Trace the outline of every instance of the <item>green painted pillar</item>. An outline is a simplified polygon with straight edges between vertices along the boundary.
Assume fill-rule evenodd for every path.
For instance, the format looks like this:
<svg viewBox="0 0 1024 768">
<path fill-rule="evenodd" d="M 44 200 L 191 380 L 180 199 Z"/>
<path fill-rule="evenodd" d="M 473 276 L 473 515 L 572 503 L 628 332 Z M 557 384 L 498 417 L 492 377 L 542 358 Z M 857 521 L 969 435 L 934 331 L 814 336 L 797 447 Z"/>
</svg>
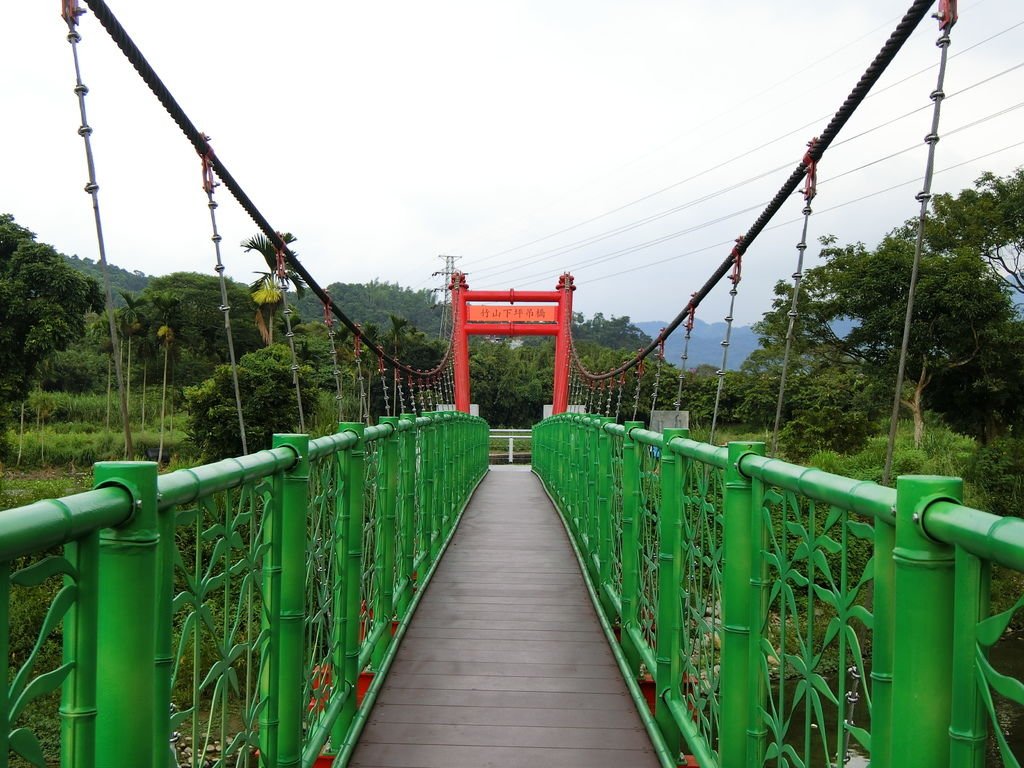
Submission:
<svg viewBox="0 0 1024 768">
<path fill-rule="evenodd" d="M 158 546 L 158 589 L 159 599 L 157 607 L 155 664 L 159 697 L 172 702 L 172 679 L 176 653 L 173 623 L 175 587 L 175 566 L 177 555 L 175 508 L 171 508 L 158 513 L 157 525 L 160 538 Z M 157 740 L 170 742 L 171 733 L 170 712 L 162 713 L 157 712 Z M 171 761 L 171 748 L 157 754 L 157 768 L 177 768 Z"/>
<path fill-rule="evenodd" d="M 65 557 L 77 572 L 77 598 L 65 618 L 63 632 L 63 662 L 76 664 L 63 687 L 60 710 L 61 724 L 61 768 L 92 768 L 96 753 L 97 640 L 99 557 L 99 533 L 95 532 L 64 547 Z M 3 612 L 4 631 L 0 633 L 0 657 L 7 663 L 9 650 L 5 645 L 7 635 L 8 581 L 6 572 L 0 575 L 0 608 Z M 7 755 L 8 724 L 0 721 L 0 755 Z M 0 686 L 0 706 L 6 717 L 7 684 Z M 65 584 L 72 583 L 70 577 L 65 577 Z"/>
<path fill-rule="evenodd" d="M 643 428 L 643 423 L 638 421 L 628 421 L 624 424 L 622 480 L 623 508 L 622 513 L 622 546 L 621 645 L 634 674 L 639 674 L 641 660 L 639 652 L 629 630 L 638 628 L 637 617 L 639 595 L 640 515 L 640 452 L 642 445 L 634 441 L 631 435 L 632 429 Z"/>
<path fill-rule="evenodd" d="M 765 455 L 764 444 L 755 442 L 731 442 L 728 446 L 728 461 L 724 481 L 723 577 L 721 603 L 723 636 L 722 641 L 720 687 L 721 716 L 718 748 L 722 766 L 747 766 L 748 728 L 755 724 L 749 721 L 754 681 L 751 666 L 751 582 L 759 570 L 753 558 L 752 510 L 754 506 L 751 480 L 742 474 L 739 463 L 744 454 Z"/>
<path fill-rule="evenodd" d="M 892 763 L 892 750 L 894 726 L 892 703 L 893 699 L 893 663 L 895 620 L 895 583 L 893 554 L 895 546 L 895 507 L 893 507 L 891 521 L 876 520 L 874 524 L 874 576 L 872 594 L 872 611 L 873 615 L 871 669 L 870 675 L 872 696 L 871 753 L 872 768 L 903 768 Z"/>
<path fill-rule="evenodd" d="M 278 709 L 280 653 L 281 605 L 281 557 L 282 505 L 278 503 L 266 504 L 264 512 L 263 531 L 262 593 L 261 632 L 263 639 L 260 645 L 260 678 L 259 683 L 260 697 L 264 704 L 259 715 L 259 747 L 261 768 L 275 768 L 278 753 L 279 713 Z"/>
<path fill-rule="evenodd" d="M 396 514 L 397 510 L 399 470 L 398 466 L 399 452 L 398 417 L 383 417 L 379 423 L 390 425 L 391 431 L 378 448 L 380 459 L 378 478 L 378 497 L 380 521 L 376 555 L 374 559 L 378 587 L 376 604 L 374 608 L 374 624 L 381 624 L 387 627 L 378 638 L 371 656 L 371 665 L 374 670 L 378 669 L 385 657 L 391 640 L 390 626 L 394 616 L 394 595 L 396 576 L 396 559 L 397 543 Z"/>
<path fill-rule="evenodd" d="M 680 654 L 682 631 L 681 602 L 679 598 L 682 578 L 682 491 L 684 480 L 684 461 L 668 448 L 670 441 L 676 438 L 687 438 L 689 433 L 684 429 L 667 429 L 663 431 L 664 446 L 660 459 L 660 484 L 661 498 L 658 520 L 659 547 L 658 560 L 658 603 L 655 683 L 656 689 L 655 718 L 672 754 L 678 753 L 681 742 L 681 735 L 668 706 L 670 699 L 682 703 L 681 684 L 682 671 Z"/>
<path fill-rule="evenodd" d="M 414 547 L 416 533 L 414 516 L 415 494 L 415 414 L 403 414 L 400 418 L 403 428 L 399 435 L 399 521 L 401 548 L 398 571 L 398 580 L 402 588 L 396 600 L 396 612 L 399 619 L 405 618 L 412 597 L 414 582 L 413 578 L 415 554 Z"/>
<path fill-rule="evenodd" d="M 924 476 L 904 476 L 897 479 L 896 546 L 894 551 L 895 603 L 892 715 L 894 722 L 892 760 L 893 767 L 917 765 L 946 768 L 950 765 L 949 727 L 952 702 L 954 555 L 952 548 L 934 541 L 924 532 L 923 517 L 929 503 L 939 499 L 958 501 L 962 498 L 962 481 L 955 478 Z"/>
<path fill-rule="evenodd" d="M 988 716 L 979 691 L 976 668 L 978 649 L 977 624 L 989 616 L 990 574 L 991 564 L 967 552 L 961 547 L 955 547 L 955 587 L 952 686 L 952 707 L 950 729 L 950 765 L 956 768 L 985 768 L 985 751 L 988 734 Z"/>
<path fill-rule="evenodd" d="M 291 468 L 275 477 L 274 503 L 281 506 L 281 522 L 280 649 L 278 671 L 278 741 L 277 768 L 296 768 L 301 765 L 304 703 L 302 696 L 304 680 L 309 673 L 306 669 L 305 642 L 306 546 L 309 470 L 309 436 L 298 434 L 275 434 L 272 443 L 274 448 L 289 446 L 296 452 L 297 460 Z"/>
<path fill-rule="evenodd" d="M 166 740 L 161 743 L 156 727 L 157 717 L 168 717 L 170 700 L 159 700 L 154 661 L 156 654 L 156 614 L 159 601 L 158 578 L 157 464 L 152 462 L 99 462 L 94 467 L 95 487 L 114 486 L 124 488 L 133 500 L 134 513 L 126 523 L 115 529 L 106 529 L 100 532 L 97 658 L 97 679 L 103 683 L 97 689 L 96 768 L 151 767 L 156 765 L 158 753 L 166 755 L 170 749 Z"/>
<path fill-rule="evenodd" d="M 337 452 L 334 457 L 336 478 L 335 486 L 337 490 L 333 501 L 334 513 L 334 533 L 332 603 L 335 618 L 331 625 L 332 661 L 332 681 L 342 683 L 336 687 L 334 695 L 345 695 L 346 665 L 346 644 L 352 623 L 358 625 L 358 617 L 349 613 L 347 587 L 348 550 L 350 543 L 350 507 L 347 502 L 346 487 L 350 449 Z M 343 718 L 337 717 L 332 728 L 331 745 L 342 745 L 347 728 L 342 728 Z M 354 699 L 355 693 L 353 689 L 346 695 Z M 345 431 L 339 427 L 339 432 Z"/>
<path fill-rule="evenodd" d="M 751 529 L 749 557 L 753 567 L 750 582 L 749 657 L 748 664 L 751 694 L 749 698 L 747 718 L 747 766 L 764 766 L 767 746 L 768 729 L 761 711 L 767 704 L 769 682 L 766 676 L 762 645 L 769 616 L 769 600 L 771 583 L 766 555 L 769 541 L 769 520 L 763 507 L 765 483 L 756 479 L 751 484 L 750 522 Z"/>
<path fill-rule="evenodd" d="M 587 567 L 594 585 L 599 585 L 599 562 L 600 536 L 599 519 L 598 480 L 600 472 L 599 443 L 600 435 L 599 426 L 586 417 L 581 426 L 587 449 L 585 470 L 587 479 L 586 527 L 588 543 L 586 557 Z"/>
<path fill-rule="evenodd" d="M 429 530 L 426 564 L 432 563 L 440 553 L 441 535 L 440 484 L 437 477 L 437 467 L 441 462 L 438 454 L 440 414 L 436 412 L 427 413 L 430 422 L 424 429 L 424 442 L 421 457 L 426 492 L 424 496 L 424 506 L 421 514 L 425 515 Z"/>
<path fill-rule="evenodd" d="M 365 452 L 364 434 L 366 426 L 360 422 L 350 422 L 339 425 L 339 431 L 354 433 L 358 440 L 348 451 L 342 492 L 344 497 L 343 502 L 347 510 L 347 526 L 345 536 L 345 562 L 343 580 L 345 587 L 345 611 L 346 623 L 344 643 L 344 684 L 348 693 L 337 724 L 334 730 L 336 744 L 342 743 L 357 710 L 356 691 L 359 676 L 360 630 L 361 584 L 363 549 Z"/>
<path fill-rule="evenodd" d="M 612 583 L 614 547 L 613 540 L 615 533 L 613 529 L 613 471 L 612 467 L 613 455 L 612 436 L 605 431 L 605 425 L 613 421 L 608 417 L 596 417 L 597 425 L 597 487 L 598 565 L 597 590 L 606 615 L 613 622 L 618 613 L 609 598 L 607 592 Z"/>
</svg>

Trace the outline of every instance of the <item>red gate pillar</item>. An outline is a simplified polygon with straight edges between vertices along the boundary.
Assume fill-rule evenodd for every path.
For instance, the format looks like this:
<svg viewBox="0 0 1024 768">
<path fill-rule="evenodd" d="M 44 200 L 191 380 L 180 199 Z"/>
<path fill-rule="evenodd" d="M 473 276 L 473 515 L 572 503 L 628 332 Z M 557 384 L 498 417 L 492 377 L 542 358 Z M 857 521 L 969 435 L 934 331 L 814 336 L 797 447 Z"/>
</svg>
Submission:
<svg viewBox="0 0 1024 768">
<path fill-rule="evenodd" d="M 575 289 L 572 275 L 564 273 L 559 279 L 556 290 L 561 293 L 558 306 L 558 330 L 555 343 L 554 377 L 552 414 L 564 413 L 568 409 L 569 389 L 569 375 L 571 368 L 571 351 L 572 293 Z"/>
<path fill-rule="evenodd" d="M 466 291 L 468 286 L 465 276 L 462 272 L 454 272 L 450 285 L 454 324 L 453 340 L 454 346 L 454 390 L 456 410 L 469 414 L 471 401 L 470 386 L 468 335 L 466 324 Z"/>
</svg>

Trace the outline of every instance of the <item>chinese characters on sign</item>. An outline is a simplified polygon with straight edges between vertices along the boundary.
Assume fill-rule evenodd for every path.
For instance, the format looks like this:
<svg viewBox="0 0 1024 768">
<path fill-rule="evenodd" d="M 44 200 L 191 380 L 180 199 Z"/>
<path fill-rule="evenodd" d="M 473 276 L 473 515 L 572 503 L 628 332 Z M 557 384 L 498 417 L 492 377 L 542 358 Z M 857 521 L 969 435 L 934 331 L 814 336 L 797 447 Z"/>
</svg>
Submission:
<svg viewBox="0 0 1024 768">
<path fill-rule="evenodd" d="M 466 321 L 471 322 L 557 322 L 557 306 L 531 305 L 467 305 L 467 314 Z"/>
</svg>

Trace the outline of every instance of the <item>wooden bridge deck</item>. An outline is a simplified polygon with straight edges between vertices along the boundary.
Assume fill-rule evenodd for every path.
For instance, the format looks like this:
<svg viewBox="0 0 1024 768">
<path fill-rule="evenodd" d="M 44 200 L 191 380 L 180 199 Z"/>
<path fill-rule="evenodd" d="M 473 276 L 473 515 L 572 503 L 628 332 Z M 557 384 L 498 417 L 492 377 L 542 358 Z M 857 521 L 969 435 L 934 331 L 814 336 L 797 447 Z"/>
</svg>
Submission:
<svg viewBox="0 0 1024 768">
<path fill-rule="evenodd" d="M 657 767 L 658 761 L 599 625 L 563 527 L 537 479 L 523 467 L 492 468 L 470 504 L 403 641 L 350 765 L 365 768 L 470 768 Z"/>
</svg>

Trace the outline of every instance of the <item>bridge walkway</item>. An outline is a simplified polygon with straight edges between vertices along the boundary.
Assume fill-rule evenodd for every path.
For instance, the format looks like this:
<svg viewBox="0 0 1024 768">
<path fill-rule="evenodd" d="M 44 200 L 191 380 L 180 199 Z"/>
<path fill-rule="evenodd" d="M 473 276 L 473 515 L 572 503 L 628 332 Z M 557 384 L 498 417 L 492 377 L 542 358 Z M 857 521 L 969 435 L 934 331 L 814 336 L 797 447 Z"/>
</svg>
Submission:
<svg viewBox="0 0 1024 768">
<path fill-rule="evenodd" d="M 522 467 L 493 467 L 473 498 L 411 624 L 349 765 L 364 768 L 477 768 L 488 765 L 503 768 L 658 766 L 658 761 L 600 627 L 561 522 L 536 477 Z"/>
</svg>

